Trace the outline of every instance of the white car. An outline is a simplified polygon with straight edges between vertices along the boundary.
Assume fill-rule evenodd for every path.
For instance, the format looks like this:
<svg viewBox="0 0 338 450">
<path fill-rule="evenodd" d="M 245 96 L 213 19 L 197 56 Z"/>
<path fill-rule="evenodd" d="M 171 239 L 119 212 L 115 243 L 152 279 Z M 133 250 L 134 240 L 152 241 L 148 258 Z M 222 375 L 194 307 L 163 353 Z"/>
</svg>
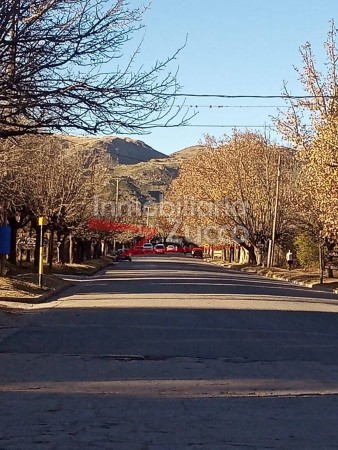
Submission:
<svg viewBox="0 0 338 450">
<path fill-rule="evenodd" d="M 171 245 L 171 244 L 167 246 L 166 249 L 167 252 L 176 252 L 177 250 L 177 246 L 173 245 Z"/>
<path fill-rule="evenodd" d="M 164 244 L 156 244 L 154 247 L 154 253 L 162 254 L 165 253 L 165 248 Z"/>
<path fill-rule="evenodd" d="M 144 243 L 143 246 L 143 252 L 146 253 L 153 253 L 153 246 L 152 244 L 148 242 L 149 243 Z"/>
</svg>

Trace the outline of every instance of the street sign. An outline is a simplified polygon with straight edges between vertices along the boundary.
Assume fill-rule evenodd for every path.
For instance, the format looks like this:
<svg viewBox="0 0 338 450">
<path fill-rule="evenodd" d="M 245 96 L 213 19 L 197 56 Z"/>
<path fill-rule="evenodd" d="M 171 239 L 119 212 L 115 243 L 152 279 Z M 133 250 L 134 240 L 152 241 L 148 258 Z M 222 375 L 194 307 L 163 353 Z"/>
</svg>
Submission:
<svg viewBox="0 0 338 450">
<path fill-rule="evenodd" d="M 46 217 L 39 217 L 38 220 L 38 224 L 39 226 L 43 226 L 47 225 L 48 221 L 47 221 Z"/>
<path fill-rule="evenodd" d="M 0 254 L 4 255 L 8 255 L 10 252 L 11 229 L 11 228 L 12 227 L 5 225 L 7 226 L 0 226 Z"/>
</svg>

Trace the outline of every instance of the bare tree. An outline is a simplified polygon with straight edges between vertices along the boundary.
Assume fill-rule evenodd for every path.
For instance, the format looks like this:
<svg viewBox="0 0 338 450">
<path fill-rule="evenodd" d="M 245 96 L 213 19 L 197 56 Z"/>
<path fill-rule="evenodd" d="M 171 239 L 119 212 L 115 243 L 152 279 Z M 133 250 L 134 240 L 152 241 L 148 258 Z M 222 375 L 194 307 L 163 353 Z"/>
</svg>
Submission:
<svg viewBox="0 0 338 450">
<path fill-rule="evenodd" d="M 37 235 L 40 230 L 36 221 L 39 216 L 45 216 L 49 222 L 47 226 L 53 237 L 54 231 L 66 237 L 71 231 L 76 232 L 78 228 L 86 227 L 87 219 L 93 214 L 95 198 L 107 185 L 111 176 L 105 165 L 106 161 L 104 151 L 93 148 L 83 148 L 74 145 L 67 149 L 63 147 L 61 138 L 47 136 L 30 137 L 26 136 L 16 139 L 16 145 L 7 145 L 7 149 L 0 154 L 0 160 L 6 161 L 6 155 L 9 169 L 0 176 L 1 193 L 0 200 L 7 198 L 6 205 L 8 221 L 12 228 L 12 250 L 10 260 L 14 264 L 16 260 L 16 231 L 29 222 Z"/>
<path fill-rule="evenodd" d="M 168 68 L 178 53 L 162 62 L 156 61 L 150 69 L 133 68 L 139 48 L 130 57 L 124 67 L 119 66 L 124 56 L 123 47 L 142 26 L 141 21 L 144 7 L 131 9 L 126 0 L 2 0 L 0 4 L 0 137 L 51 132 L 74 132 L 78 130 L 94 134 L 98 132 L 109 133 L 141 132 L 161 121 L 168 126 L 175 117 L 179 123 L 184 123 L 185 117 L 178 118 L 180 108 L 173 108 L 175 94 L 179 88 L 176 79 L 176 72 L 171 72 Z"/>
</svg>

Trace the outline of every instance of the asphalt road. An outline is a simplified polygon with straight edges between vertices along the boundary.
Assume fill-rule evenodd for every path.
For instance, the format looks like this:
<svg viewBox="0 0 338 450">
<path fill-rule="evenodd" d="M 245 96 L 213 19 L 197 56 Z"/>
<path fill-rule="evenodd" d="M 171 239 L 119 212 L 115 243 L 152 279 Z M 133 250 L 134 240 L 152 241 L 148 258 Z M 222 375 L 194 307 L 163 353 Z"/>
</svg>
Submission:
<svg viewBox="0 0 338 450">
<path fill-rule="evenodd" d="M 337 414 L 338 410 L 338 296 L 221 268 L 193 258 L 157 255 L 137 258 L 116 264 L 101 275 L 87 279 L 74 278 L 75 285 L 61 297 L 45 305 L 30 309 L 0 335 L 0 449 L 77 449 L 92 448 L 125 450 L 238 449 L 324 449 L 338 448 Z"/>
</svg>

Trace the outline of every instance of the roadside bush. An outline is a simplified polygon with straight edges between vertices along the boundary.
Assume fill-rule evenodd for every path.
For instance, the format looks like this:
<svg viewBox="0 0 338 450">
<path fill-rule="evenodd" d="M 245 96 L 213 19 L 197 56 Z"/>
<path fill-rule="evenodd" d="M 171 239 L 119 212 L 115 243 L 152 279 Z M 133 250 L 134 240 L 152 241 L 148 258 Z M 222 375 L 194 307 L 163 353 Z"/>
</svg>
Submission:
<svg viewBox="0 0 338 450">
<path fill-rule="evenodd" d="M 297 259 L 300 265 L 307 268 L 314 266 L 318 264 L 319 257 L 319 253 L 318 244 L 315 240 L 314 237 L 306 233 L 302 233 L 295 238 L 295 245 L 297 252 Z"/>
</svg>

